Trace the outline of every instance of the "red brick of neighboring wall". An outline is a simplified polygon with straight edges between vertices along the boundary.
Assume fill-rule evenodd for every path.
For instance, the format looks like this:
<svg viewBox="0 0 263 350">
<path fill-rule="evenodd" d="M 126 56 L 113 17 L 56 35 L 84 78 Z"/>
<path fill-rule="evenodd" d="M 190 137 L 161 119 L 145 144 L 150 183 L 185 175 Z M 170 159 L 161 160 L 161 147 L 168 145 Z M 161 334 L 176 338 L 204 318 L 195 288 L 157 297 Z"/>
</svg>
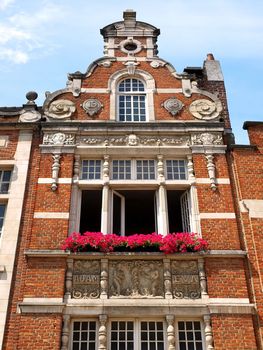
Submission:
<svg viewBox="0 0 263 350">
<path fill-rule="evenodd" d="M 212 319 L 212 325 L 214 341 L 214 346 L 215 350 L 234 350 L 232 349 L 241 350 L 259 350 L 255 341 L 254 329 L 253 328 L 252 315 L 223 314 L 225 315 L 213 315 L 211 319 Z"/>
</svg>

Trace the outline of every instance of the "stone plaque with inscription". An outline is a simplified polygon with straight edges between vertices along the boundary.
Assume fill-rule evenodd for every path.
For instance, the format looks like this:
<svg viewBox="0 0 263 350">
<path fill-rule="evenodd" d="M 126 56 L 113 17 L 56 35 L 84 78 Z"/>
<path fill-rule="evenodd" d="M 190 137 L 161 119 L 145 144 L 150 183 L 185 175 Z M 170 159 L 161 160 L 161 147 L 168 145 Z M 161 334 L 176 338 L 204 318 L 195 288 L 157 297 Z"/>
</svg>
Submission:
<svg viewBox="0 0 263 350">
<path fill-rule="evenodd" d="M 201 297 L 201 292 L 200 287 L 199 276 L 198 265 L 197 261 L 174 261 L 171 263 L 172 281 L 172 293 L 174 298 L 181 299 L 187 298 L 192 299 L 196 299 Z"/>
<path fill-rule="evenodd" d="M 74 261 L 73 277 L 73 281 L 72 298 L 76 299 L 99 298 L 100 292 L 100 260 L 91 261 L 79 260 Z"/>
</svg>

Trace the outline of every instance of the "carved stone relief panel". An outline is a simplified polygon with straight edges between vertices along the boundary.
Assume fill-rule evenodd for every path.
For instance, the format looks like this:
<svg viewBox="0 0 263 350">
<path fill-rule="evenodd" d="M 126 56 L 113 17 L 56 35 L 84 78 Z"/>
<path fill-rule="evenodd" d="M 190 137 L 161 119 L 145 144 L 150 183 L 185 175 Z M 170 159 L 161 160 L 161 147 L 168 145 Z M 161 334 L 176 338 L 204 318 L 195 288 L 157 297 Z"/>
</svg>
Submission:
<svg viewBox="0 0 263 350">
<path fill-rule="evenodd" d="M 101 102 L 98 99 L 92 98 L 85 100 L 82 105 L 82 106 L 86 113 L 90 116 L 92 116 L 96 114 L 100 111 L 103 106 Z"/>
<path fill-rule="evenodd" d="M 189 110 L 190 112 L 195 118 L 205 120 L 210 120 L 214 119 L 218 117 L 222 110 L 222 105 L 220 100 L 213 101 L 205 99 L 198 99 L 200 100 L 196 100 L 190 105 Z"/>
<path fill-rule="evenodd" d="M 199 134 L 192 134 L 191 136 L 191 140 L 193 145 L 222 145 L 223 143 L 223 141 L 222 134 L 214 133 L 216 134 L 206 133 L 203 133 Z"/>
<path fill-rule="evenodd" d="M 171 265 L 172 279 L 172 293 L 174 298 L 181 299 L 187 298 L 192 299 L 196 299 L 201 297 L 201 292 L 199 278 L 198 264 L 197 261 L 172 261 Z"/>
<path fill-rule="evenodd" d="M 138 260 L 134 261 L 111 261 L 109 267 L 109 297 L 121 297 L 132 298 L 136 297 L 141 298 L 146 297 L 150 298 L 157 297 L 163 297 L 164 293 L 163 278 L 163 263 L 159 261 L 145 261 Z"/>
<path fill-rule="evenodd" d="M 73 275 L 73 279 L 72 298 L 78 299 L 99 298 L 100 294 L 100 260 L 94 260 L 91 261 L 87 260 L 77 260 L 74 262 Z"/>
<path fill-rule="evenodd" d="M 45 134 L 43 138 L 43 144 L 46 145 L 57 145 L 55 146 L 62 145 L 74 145 L 75 143 L 75 136 L 71 134 L 66 134 L 62 133 L 58 132 L 60 133 L 49 134 Z"/>
<path fill-rule="evenodd" d="M 50 103 L 50 105 L 45 110 L 45 115 L 51 120 L 57 119 L 61 120 L 65 119 L 69 119 L 76 109 L 75 105 L 72 101 L 63 99 L 59 99 L 61 100 L 56 100 Z"/>
<path fill-rule="evenodd" d="M 165 136 L 161 137 L 151 136 L 138 136 L 134 134 L 124 136 L 100 137 L 93 137 L 95 136 L 90 137 L 88 136 L 79 138 L 79 143 L 82 144 L 90 145 L 95 146 L 93 145 L 101 146 L 99 145 L 108 146 L 142 146 L 140 145 L 149 146 L 190 146 L 190 140 L 188 136 Z"/>
<path fill-rule="evenodd" d="M 175 98 L 170 98 L 165 101 L 164 102 L 162 105 L 168 112 L 174 116 L 182 109 L 184 105 L 183 104 L 181 101 L 174 97 Z"/>
</svg>

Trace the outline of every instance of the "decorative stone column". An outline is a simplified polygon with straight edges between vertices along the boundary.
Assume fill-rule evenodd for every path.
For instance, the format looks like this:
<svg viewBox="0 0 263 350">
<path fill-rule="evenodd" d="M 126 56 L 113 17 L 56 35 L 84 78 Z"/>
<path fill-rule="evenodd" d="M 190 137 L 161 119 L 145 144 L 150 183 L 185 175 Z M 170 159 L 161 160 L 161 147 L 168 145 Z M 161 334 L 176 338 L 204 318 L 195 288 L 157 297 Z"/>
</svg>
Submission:
<svg viewBox="0 0 263 350">
<path fill-rule="evenodd" d="M 207 295 L 207 284 L 205 271 L 204 264 L 204 258 L 199 258 L 198 261 L 198 263 L 199 276 L 201 291 L 201 295 Z"/>
<path fill-rule="evenodd" d="M 170 259 L 163 259 L 164 271 L 164 280 L 165 298 L 167 299 L 171 299 L 172 297 L 172 287 L 171 274 Z"/>
<path fill-rule="evenodd" d="M 52 170 L 52 182 L 51 187 L 52 191 L 55 191 L 57 189 L 58 177 L 60 166 L 60 161 L 61 155 L 59 154 L 53 154 L 52 159 L 53 159 Z"/>
<path fill-rule="evenodd" d="M 106 325 L 107 319 L 107 315 L 99 315 L 99 345 L 98 349 L 101 350 L 107 350 L 107 330 Z"/>
<path fill-rule="evenodd" d="M 191 213 L 190 211 L 191 220 L 193 227 L 192 226 L 192 231 L 198 233 L 200 236 L 201 234 L 200 216 L 198 202 L 197 189 L 195 185 L 191 185 L 190 189 Z"/>
<path fill-rule="evenodd" d="M 194 167 L 192 156 L 193 155 L 187 155 L 187 164 L 188 174 L 188 178 L 191 182 L 195 182 Z"/>
<path fill-rule="evenodd" d="M 211 316 L 209 315 L 204 315 L 203 317 L 205 325 L 205 336 L 206 346 L 206 350 L 210 350 L 214 349 L 213 342 L 213 337 L 211 323 Z"/>
<path fill-rule="evenodd" d="M 109 156 L 105 154 L 104 158 L 103 169 L 103 176 L 104 184 L 102 192 L 102 203 L 101 222 L 101 232 L 105 234 L 109 233 L 108 232 L 109 212 Z"/>
<path fill-rule="evenodd" d="M 216 183 L 215 166 L 214 161 L 213 163 L 214 156 L 212 154 L 208 154 L 206 155 L 207 163 L 207 167 L 210 180 L 211 185 L 211 189 L 214 191 L 216 191 L 217 188 Z"/>
<path fill-rule="evenodd" d="M 169 233 L 168 224 L 167 204 L 166 199 L 166 189 L 164 185 L 162 184 L 160 184 L 158 192 L 159 203 L 158 214 L 158 233 L 165 235 Z"/>
<path fill-rule="evenodd" d="M 100 294 L 100 298 L 103 299 L 107 299 L 108 295 L 108 259 L 101 259 L 101 269 L 100 286 L 101 290 Z"/>
<path fill-rule="evenodd" d="M 65 283 L 66 291 L 64 297 L 64 301 L 67 302 L 67 300 L 71 298 L 72 287 L 73 269 L 73 259 L 68 259 L 67 261 L 67 265 L 66 278 Z"/>
<path fill-rule="evenodd" d="M 61 350 L 68 350 L 69 336 L 70 320 L 70 316 L 68 315 L 63 315 L 63 325 L 61 341 Z"/>
<path fill-rule="evenodd" d="M 167 336 L 168 350 L 175 350 L 175 337 L 174 320 L 174 316 L 172 315 L 167 315 L 166 317 L 167 325 L 168 323 L 167 330 Z"/>
<path fill-rule="evenodd" d="M 80 217 L 80 190 L 78 187 L 80 175 L 81 162 L 80 161 L 80 155 L 75 155 L 74 159 L 73 178 L 72 184 L 71 199 L 70 211 L 69 224 L 69 233 L 71 233 L 75 231 L 78 231 L 79 227 Z"/>
</svg>

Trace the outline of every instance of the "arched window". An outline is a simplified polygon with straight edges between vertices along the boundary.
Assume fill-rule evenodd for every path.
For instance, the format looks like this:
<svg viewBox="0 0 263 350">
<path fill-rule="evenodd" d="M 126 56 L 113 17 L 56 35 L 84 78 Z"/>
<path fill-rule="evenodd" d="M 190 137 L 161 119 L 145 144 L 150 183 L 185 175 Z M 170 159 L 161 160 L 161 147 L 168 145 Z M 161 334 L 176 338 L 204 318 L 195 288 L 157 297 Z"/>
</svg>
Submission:
<svg viewBox="0 0 263 350">
<path fill-rule="evenodd" d="M 144 84 L 141 80 L 134 78 L 128 78 L 121 81 L 118 86 L 118 120 L 122 122 L 142 122 L 146 121 L 146 93 Z"/>
</svg>

